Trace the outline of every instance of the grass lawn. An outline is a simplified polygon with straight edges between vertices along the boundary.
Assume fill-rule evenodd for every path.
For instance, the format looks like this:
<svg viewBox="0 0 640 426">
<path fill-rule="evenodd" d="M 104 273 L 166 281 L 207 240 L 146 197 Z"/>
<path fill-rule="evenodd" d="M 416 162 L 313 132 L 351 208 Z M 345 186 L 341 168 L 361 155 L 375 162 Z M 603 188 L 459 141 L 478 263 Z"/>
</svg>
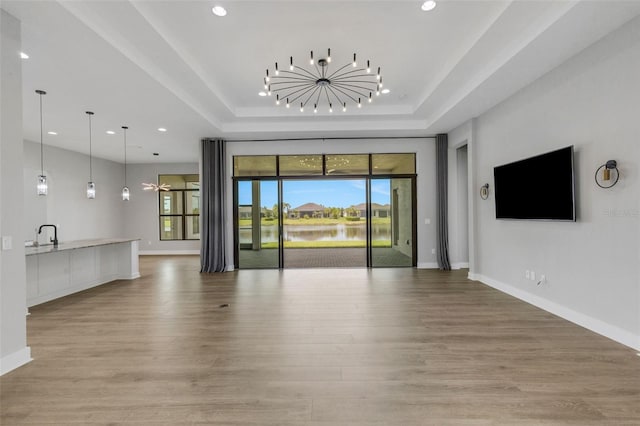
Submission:
<svg viewBox="0 0 640 426">
<path fill-rule="evenodd" d="M 284 242 L 284 247 L 287 248 L 365 248 L 366 241 L 297 241 L 293 242 Z M 372 246 L 376 248 L 390 248 L 391 246 L 390 241 L 378 240 L 372 241 Z M 277 242 L 273 242 L 271 243 L 262 243 L 262 249 L 275 249 L 279 246 Z"/>
</svg>

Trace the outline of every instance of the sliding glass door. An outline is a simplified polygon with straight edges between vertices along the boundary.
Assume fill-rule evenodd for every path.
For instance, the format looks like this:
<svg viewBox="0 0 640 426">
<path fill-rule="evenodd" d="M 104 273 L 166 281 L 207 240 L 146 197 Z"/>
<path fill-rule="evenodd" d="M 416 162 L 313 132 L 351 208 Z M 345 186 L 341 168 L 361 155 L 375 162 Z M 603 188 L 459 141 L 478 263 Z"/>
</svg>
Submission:
<svg viewBox="0 0 640 426">
<path fill-rule="evenodd" d="M 414 267 L 416 261 L 415 186 L 415 154 L 402 154 L 364 154 L 257 156 L 234 157 L 234 179 L 236 262 L 237 268 L 374 267 Z"/>
</svg>

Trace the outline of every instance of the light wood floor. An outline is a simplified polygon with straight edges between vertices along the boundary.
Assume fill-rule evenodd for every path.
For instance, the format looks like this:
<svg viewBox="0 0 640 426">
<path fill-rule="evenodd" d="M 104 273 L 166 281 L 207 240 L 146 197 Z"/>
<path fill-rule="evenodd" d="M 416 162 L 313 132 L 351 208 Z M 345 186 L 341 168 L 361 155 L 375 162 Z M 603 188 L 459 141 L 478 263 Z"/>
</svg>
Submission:
<svg viewBox="0 0 640 426">
<path fill-rule="evenodd" d="M 640 425 L 640 359 L 634 351 L 464 277 L 466 273 L 408 269 L 326 269 L 241 271 L 223 274 L 199 274 L 197 257 L 141 257 L 142 279 L 116 282 L 32 308 L 28 323 L 28 340 L 35 361 L 1 378 L 1 425 L 44 424 L 253 425 Z"/>
</svg>

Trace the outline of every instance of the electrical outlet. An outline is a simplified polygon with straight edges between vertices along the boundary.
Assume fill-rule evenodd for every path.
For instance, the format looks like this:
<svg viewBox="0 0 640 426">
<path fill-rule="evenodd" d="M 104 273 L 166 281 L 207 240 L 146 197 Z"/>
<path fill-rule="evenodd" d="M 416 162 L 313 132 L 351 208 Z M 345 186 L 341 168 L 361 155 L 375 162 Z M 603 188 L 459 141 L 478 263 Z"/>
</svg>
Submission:
<svg viewBox="0 0 640 426">
<path fill-rule="evenodd" d="M 432 254 L 436 254 L 436 249 L 434 248 L 432 248 L 432 252 L 431 250 Z"/>
<path fill-rule="evenodd" d="M 2 250 L 12 250 L 12 237 L 10 236 L 2 236 Z"/>
<path fill-rule="evenodd" d="M 534 281 L 535 281 L 536 277 L 535 271 L 532 270 L 530 273 L 530 279 Z"/>
<path fill-rule="evenodd" d="M 526 279 L 530 279 L 530 274 L 531 274 L 529 270 L 525 270 L 525 277 Z"/>
</svg>

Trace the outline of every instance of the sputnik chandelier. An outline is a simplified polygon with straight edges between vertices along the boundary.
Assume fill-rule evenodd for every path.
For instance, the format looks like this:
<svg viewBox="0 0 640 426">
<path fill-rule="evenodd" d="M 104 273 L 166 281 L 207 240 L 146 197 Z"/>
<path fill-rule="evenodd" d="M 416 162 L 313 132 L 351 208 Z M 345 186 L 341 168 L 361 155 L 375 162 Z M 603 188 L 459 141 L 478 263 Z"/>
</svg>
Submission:
<svg viewBox="0 0 640 426">
<path fill-rule="evenodd" d="M 265 92 L 261 92 L 261 96 L 276 96 L 276 105 L 284 104 L 288 108 L 299 105 L 299 109 L 302 113 L 308 105 L 313 107 L 313 112 L 317 113 L 320 107 L 331 113 L 336 106 L 346 112 L 348 104 L 354 104 L 360 109 L 363 103 L 372 103 L 374 96 L 380 96 L 383 85 L 380 66 L 374 74 L 368 59 L 365 65 L 358 66 L 356 53 L 352 54 L 354 60 L 343 66 L 332 69 L 331 49 L 328 49 L 326 58 L 315 60 L 313 51 L 310 52 L 308 68 L 295 63 L 293 57 L 289 58 L 288 66 L 282 67 L 276 61 L 274 70 L 267 69 L 263 80 Z"/>
</svg>

